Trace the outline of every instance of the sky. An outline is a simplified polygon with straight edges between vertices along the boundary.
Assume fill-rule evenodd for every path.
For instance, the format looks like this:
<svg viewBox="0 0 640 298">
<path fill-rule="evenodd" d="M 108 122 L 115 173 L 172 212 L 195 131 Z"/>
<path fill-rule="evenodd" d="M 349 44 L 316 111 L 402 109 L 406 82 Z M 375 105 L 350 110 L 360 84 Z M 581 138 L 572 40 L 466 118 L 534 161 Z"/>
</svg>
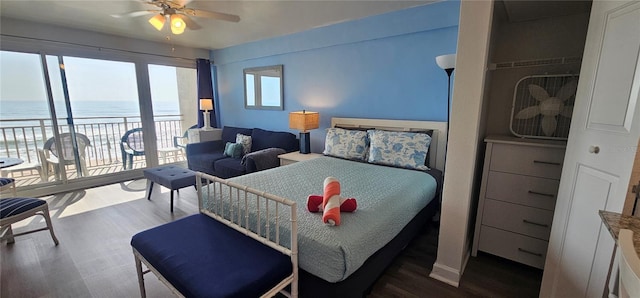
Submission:
<svg viewBox="0 0 640 298">
<path fill-rule="evenodd" d="M 63 57 L 71 101 L 130 101 L 137 102 L 137 88 L 134 63 L 71 57 Z M 46 92 L 39 54 L 20 53 L 4 51 L 0 51 L 0 101 L 13 100 L 27 101 L 40 100 L 46 101 Z M 153 101 L 176 101 L 178 97 L 178 90 L 175 67 L 155 65 L 150 65 L 150 78 Z M 55 100 L 63 100 L 61 79 L 56 56 L 47 56 L 47 64 L 49 68 Z"/>
</svg>

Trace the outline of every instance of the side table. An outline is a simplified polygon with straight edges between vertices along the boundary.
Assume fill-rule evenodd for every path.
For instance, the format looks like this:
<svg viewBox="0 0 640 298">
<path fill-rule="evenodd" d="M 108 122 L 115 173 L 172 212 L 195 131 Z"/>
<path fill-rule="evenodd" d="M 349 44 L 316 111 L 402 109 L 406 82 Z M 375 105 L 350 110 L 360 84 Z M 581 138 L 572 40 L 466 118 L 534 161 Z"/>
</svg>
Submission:
<svg viewBox="0 0 640 298">
<path fill-rule="evenodd" d="M 187 133 L 188 137 L 188 143 L 197 143 L 217 140 L 221 140 L 222 134 L 222 129 L 216 128 L 209 130 L 205 130 L 196 128 L 194 129 L 189 129 Z"/>
<path fill-rule="evenodd" d="M 282 166 L 294 163 L 301 161 L 309 160 L 323 156 L 322 154 L 316 153 L 302 154 L 298 151 L 294 152 L 292 152 L 284 154 L 279 155 L 278 157 L 280 160 L 280 165 Z"/>
</svg>

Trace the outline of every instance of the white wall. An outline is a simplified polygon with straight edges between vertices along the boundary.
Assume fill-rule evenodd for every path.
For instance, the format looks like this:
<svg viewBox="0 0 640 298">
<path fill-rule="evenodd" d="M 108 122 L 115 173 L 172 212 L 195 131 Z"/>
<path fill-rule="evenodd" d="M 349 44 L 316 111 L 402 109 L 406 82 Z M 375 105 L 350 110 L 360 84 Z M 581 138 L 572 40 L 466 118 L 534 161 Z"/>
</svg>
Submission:
<svg viewBox="0 0 640 298">
<path fill-rule="evenodd" d="M 429 276 L 457 287 L 470 253 L 470 232 L 474 212 L 473 203 L 475 199 L 473 194 L 476 171 L 478 150 L 482 144 L 482 136 L 480 130 L 483 107 L 483 98 L 493 10 L 493 1 L 462 1 L 460 15 L 457 57 L 455 75 L 447 162 L 444 183 L 442 208 L 437 259 Z"/>
</svg>

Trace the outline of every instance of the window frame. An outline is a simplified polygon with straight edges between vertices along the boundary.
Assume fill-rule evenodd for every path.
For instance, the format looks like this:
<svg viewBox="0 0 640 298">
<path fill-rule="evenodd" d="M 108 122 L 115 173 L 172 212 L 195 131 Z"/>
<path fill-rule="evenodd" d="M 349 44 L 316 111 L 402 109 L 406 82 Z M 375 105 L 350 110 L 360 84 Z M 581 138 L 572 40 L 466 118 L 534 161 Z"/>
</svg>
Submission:
<svg viewBox="0 0 640 298">
<path fill-rule="evenodd" d="M 283 65 L 278 65 L 266 66 L 262 67 L 246 68 L 243 71 L 243 79 L 244 105 L 245 109 L 274 110 L 284 110 L 284 87 L 283 80 L 284 82 Z M 279 105 L 269 106 L 262 104 L 262 97 L 261 79 L 263 76 L 268 77 L 275 77 L 279 78 Z M 254 99 L 254 104 L 250 106 L 249 101 L 247 87 L 247 79 L 248 75 L 253 75 Z M 277 76 L 269 75 L 265 74 L 277 73 Z"/>
</svg>

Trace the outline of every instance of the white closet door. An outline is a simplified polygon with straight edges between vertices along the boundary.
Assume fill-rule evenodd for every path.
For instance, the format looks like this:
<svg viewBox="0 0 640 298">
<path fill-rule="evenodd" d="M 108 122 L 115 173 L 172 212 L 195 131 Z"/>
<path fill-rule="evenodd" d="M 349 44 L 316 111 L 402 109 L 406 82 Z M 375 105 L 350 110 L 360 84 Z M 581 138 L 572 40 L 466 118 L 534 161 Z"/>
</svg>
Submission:
<svg viewBox="0 0 640 298">
<path fill-rule="evenodd" d="M 602 297 L 609 265 L 615 242 L 599 219 L 598 209 L 621 212 L 640 134 L 639 90 L 640 86 L 640 1 L 593 1 L 592 10 L 572 121 L 553 223 L 540 296 L 545 297 Z"/>
</svg>

